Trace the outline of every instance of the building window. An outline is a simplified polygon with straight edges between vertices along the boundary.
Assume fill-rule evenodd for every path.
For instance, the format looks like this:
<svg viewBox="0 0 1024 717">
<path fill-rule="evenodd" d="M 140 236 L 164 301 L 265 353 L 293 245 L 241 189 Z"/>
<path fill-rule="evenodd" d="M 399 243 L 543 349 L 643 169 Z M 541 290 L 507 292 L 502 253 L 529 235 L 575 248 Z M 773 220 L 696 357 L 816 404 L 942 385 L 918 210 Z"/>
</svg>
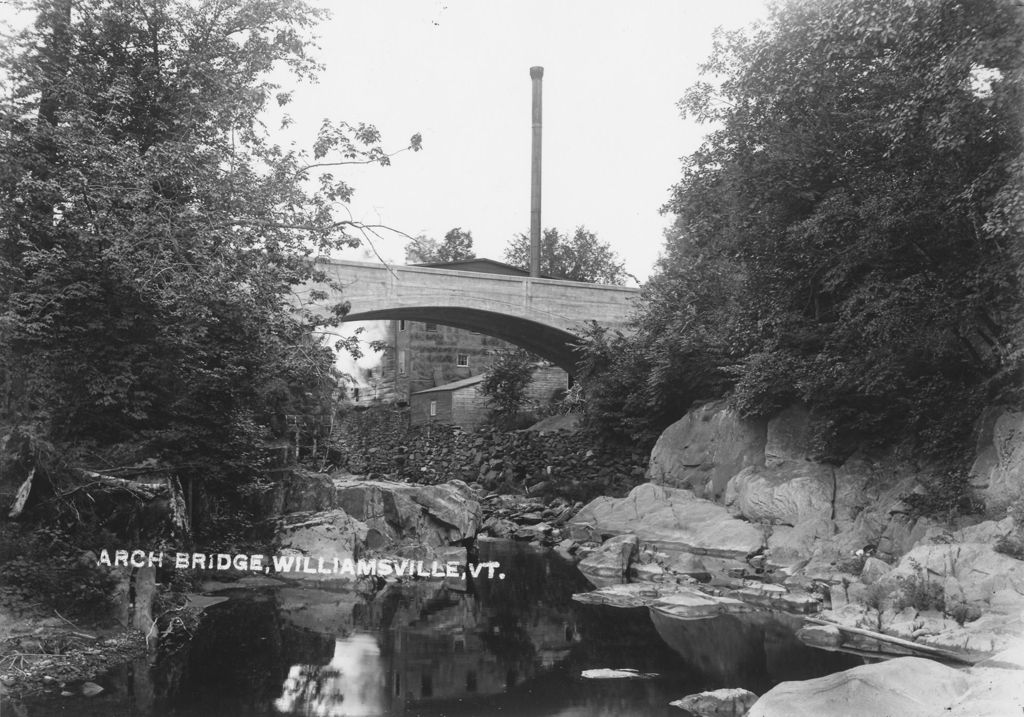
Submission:
<svg viewBox="0 0 1024 717">
<path fill-rule="evenodd" d="M 469 355 L 465 353 L 458 353 L 456 362 L 458 367 L 469 367 Z"/>
<path fill-rule="evenodd" d="M 406 365 L 406 351 L 401 349 L 398 352 L 398 367 L 400 375 L 406 375 L 407 370 Z"/>
<path fill-rule="evenodd" d="M 431 400 L 429 407 L 429 415 L 432 417 L 436 417 L 437 413 L 437 400 Z"/>
<path fill-rule="evenodd" d="M 404 320 L 399 320 L 399 331 L 405 331 L 406 329 L 406 321 Z"/>
<path fill-rule="evenodd" d="M 435 323 L 429 323 L 429 322 L 424 324 L 425 330 L 429 332 L 435 332 L 439 329 L 437 329 L 437 324 Z"/>
</svg>

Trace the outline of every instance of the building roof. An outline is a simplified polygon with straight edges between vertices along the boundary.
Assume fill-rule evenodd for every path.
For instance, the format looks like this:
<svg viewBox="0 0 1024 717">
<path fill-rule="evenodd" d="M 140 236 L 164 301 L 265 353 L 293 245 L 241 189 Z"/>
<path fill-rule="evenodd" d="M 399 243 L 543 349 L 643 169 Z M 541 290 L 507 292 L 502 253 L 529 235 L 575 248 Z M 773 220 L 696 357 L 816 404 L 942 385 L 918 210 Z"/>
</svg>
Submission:
<svg viewBox="0 0 1024 717">
<path fill-rule="evenodd" d="M 416 264 L 412 266 L 431 268 L 448 269 L 462 271 L 520 276 L 529 277 L 529 272 L 513 265 L 482 257 L 446 262 L 432 262 Z M 553 278 L 548 276 L 542 276 L 539 278 Z"/>
<path fill-rule="evenodd" d="M 482 382 L 484 378 L 484 374 L 473 376 L 439 386 L 429 388 L 414 392 L 412 395 L 417 395 L 435 392 L 451 391 L 478 384 Z"/>
</svg>

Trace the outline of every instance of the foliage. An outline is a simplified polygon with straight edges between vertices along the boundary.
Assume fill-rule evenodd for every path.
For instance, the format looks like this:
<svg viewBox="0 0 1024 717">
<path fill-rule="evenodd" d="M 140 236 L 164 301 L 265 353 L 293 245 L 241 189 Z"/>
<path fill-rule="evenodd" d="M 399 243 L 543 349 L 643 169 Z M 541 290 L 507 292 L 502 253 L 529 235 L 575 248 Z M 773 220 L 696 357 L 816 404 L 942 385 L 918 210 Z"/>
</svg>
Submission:
<svg viewBox="0 0 1024 717">
<path fill-rule="evenodd" d="M 653 344 L 636 337 L 628 338 L 620 332 L 612 332 L 592 321 L 581 332 L 576 348 L 578 357 L 577 374 L 585 398 L 584 411 L 586 424 L 606 439 L 648 447 L 652 446 L 661 429 L 684 412 L 697 397 L 714 395 L 715 389 L 704 385 L 699 366 L 685 378 L 672 385 L 663 386 L 657 381 L 666 365 L 658 363 L 662 360 L 673 365 L 687 362 L 687 355 L 656 352 Z M 666 351 L 671 351 L 672 341 L 663 343 Z"/>
<path fill-rule="evenodd" d="M 944 611 L 945 607 L 944 589 L 941 584 L 929 580 L 924 570 L 917 566 L 917 572 L 909 576 L 898 578 L 899 586 L 894 598 L 893 608 L 899 612 L 909 606 L 919 611 L 931 610 Z"/>
<path fill-rule="evenodd" d="M 993 546 L 995 551 L 1019 560 L 1024 560 L 1024 495 L 1020 495 L 1010 503 L 1007 509 L 1007 516 L 1013 520 L 1013 529 L 1009 534 L 1001 536 Z"/>
<path fill-rule="evenodd" d="M 712 125 L 703 146 L 684 160 L 683 174 L 664 210 L 676 216 L 663 257 L 645 291 L 631 347 L 615 346 L 603 379 L 613 390 L 600 412 L 630 415 L 633 396 L 653 401 L 661 424 L 706 393 L 730 390 L 733 403 L 744 415 L 766 415 L 798 399 L 827 421 L 821 429 L 829 453 L 843 459 L 857 444 L 906 442 L 955 468 L 964 459 L 974 418 L 985 401 L 1020 399 L 1022 239 L 1020 12 L 1008 1 L 792 0 L 774 6 L 767 21 L 749 32 L 719 33 L 701 81 L 679 103 L 684 115 Z"/>
<path fill-rule="evenodd" d="M 347 164 L 389 164 L 374 126 L 325 120 L 310 153 L 272 144 L 262 123 L 272 105 L 286 106 L 290 95 L 268 78 L 285 69 L 301 80 L 313 80 L 319 65 L 309 56 L 309 31 L 322 14 L 298 0 L 230 0 L 214 4 L 169 0 L 157 3 L 37 0 L 37 20 L 16 39 L 1 60 L 11 88 L 0 104 L 0 307 L 0 361 L 8 419 L 36 423 L 51 440 L 95 458 L 112 445 L 130 445 L 185 468 L 203 463 L 203 478 L 229 473 L 256 460 L 254 447 L 267 432 L 268 416 L 319 400 L 333 388 L 333 354 L 316 332 L 345 315 L 344 303 L 321 317 L 299 301 L 293 287 L 308 280 L 327 282 L 312 257 L 355 244 L 372 228 L 351 220 L 344 207 L 353 190 L 332 172 Z M 308 299 L 324 301 L 327 292 L 313 291 Z M 420 149 L 418 134 L 406 149 Z"/>
<path fill-rule="evenodd" d="M 0 559 L 0 581 L 8 591 L 20 592 L 25 600 L 34 603 L 40 602 L 66 616 L 94 616 L 110 606 L 116 580 L 108 570 L 97 566 L 94 556 L 82 552 L 80 538 L 59 530 L 43 527 L 31 533 L 12 534 L 13 527 L 7 526 L 3 536 L 4 553 Z"/>
<path fill-rule="evenodd" d="M 908 494 L 900 497 L 908 506 L 911 515 L 915 517 L 937 517 L 951 523 L 958 515 L 968 515 L 983 512 L 984 504 L 974 499 L 969 483 L 969 474 L 966 468 L 958 467 L 943 471 L 929 478 L 923 486 L 923 491 Z"/>
<path fill-rule="evenodd" d="M 495 424 L 505 427 L 513 427 L 517 417 L 529 401 L 527 391 L 531 382 L 536 358 L 523 349 L 513 349 L 498 352 L 495 358 L 490 364 L 478 388 L 479 393 L 487 397 L 487 404 L 492 408 L 492 419 Z"/>
<path fill-rule="evenodd" d="M 626 272 L 624 263 L 609 245 L 583 226 L 578 226 L 572 237 L 558 232 L 557 228 L 547 228 L 542 233 L 540 247 L 540 274 L 547 277 L 594 283 L 624 285 L 627 279 L 634 278 Z M 512 239 L 505 250 L 505 261 L 524 270 L 530 270 L 530 237 L 520 233 Z"/>
<path fill-rule="evenodd" d="M 417 236 L 406 245 L 406 264 L 425 263 L 444 263 L 474 258 L 472 231 L 464 231 L 458 226 L 446 232 L 444 239 L 440 241 L 423 235 Z"/>
</svg>

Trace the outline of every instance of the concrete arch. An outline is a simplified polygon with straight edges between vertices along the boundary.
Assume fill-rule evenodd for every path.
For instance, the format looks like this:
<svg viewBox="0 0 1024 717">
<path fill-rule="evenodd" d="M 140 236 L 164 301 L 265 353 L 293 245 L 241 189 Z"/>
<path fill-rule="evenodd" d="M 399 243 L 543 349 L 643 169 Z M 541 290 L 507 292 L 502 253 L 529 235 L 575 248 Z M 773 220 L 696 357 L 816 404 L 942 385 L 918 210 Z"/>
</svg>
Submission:
<svg viewBox="0 0 1024 717">
<path fill-rule="evenodd" d="M 401 319 L 442 324 L 493 336 L 517 345 L 551 362 L 570 373 L 575 373 L 577 356 L 573 347 L 578 337 L 573 333 L 528 319 L 465 307 L 421 307 L 383 309 L 363 312 L 353 312 L 345 317 L 345 321 L 357 321 Z"/>
<path fill-rule="evenodd" d="M 342 287 L 340 291 L 323 284 L 306 284 L 295 292 L 299 301 L 315 309 L 329 307 L 345 300 L 351 308 L 344 321 L 402 319 L 439 323 L 491 335 L 521 346 L 569 371 L 575 368 L 575 332 L 592 320 L 612 329 L 626 330 L 631 304 L 639 295 L 639 289 L 633 288 L 511 275 L 415 266 L 389 266 L 379 263 L 330 260 L 320 260 L 318 265 L 334 283 Z M 309 295 L 313 290 L 326 292 L 328 296 L 324 301 L 311 301 Z"/>
</svg>

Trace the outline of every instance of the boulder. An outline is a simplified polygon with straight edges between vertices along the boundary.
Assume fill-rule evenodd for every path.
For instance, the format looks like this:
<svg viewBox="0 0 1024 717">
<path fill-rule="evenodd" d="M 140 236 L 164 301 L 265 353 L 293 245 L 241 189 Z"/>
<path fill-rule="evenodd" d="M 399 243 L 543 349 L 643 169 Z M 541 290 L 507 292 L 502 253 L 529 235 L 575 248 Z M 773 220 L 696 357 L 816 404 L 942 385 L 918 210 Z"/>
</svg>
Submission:
<svg viewBox="0 0 1024 717">
<path fill-rule="evenodd" d="M 794 405 L 778 413 L 767 422 L 765 450 L 765 465 L 769 467 L 793 460 L 807 460 L 811 458 L 810 439 L 811 416 L 807 408 L 801 405 Z"/>
<path fill-rule="evenodd" d="M 664 560 L 662 567 L 668 572 L 679 575 L 706 575 L 709 571 L 705 562 L 698 556 L 688 553 L 681 553 L 674 556 L 667 556 Z"/>
<path fill-rule="evenodd" d="M 1014 646 L 1002 651 L 968 669 L 969 688 L 950 709 L 942 713 L 951 717 L 988 717 L 994 715 L 1018 715 L 1024 713 L 1024 642 L 1018 639 Z"/>
<path fill-rule="evenodd" d="M 800 628 L 797 633 L 797 637 L 806 645 L 823 649 L 834 649 L 840 647 L 843 641 L 842 634 L 838 627 L 831 625 L 809 625 Z"/>
<path fill-rule="evenodd" d="M 716 499 L 721 497 L 730 478 L 745 467 L 765 464 L 766 422 L 759 420 L 743 419 L 723 401 L 714 401 L 695 408 L 661 434 L 652 451 L 646 477 L 654 483 L 674 488 L 690 488 L 700 497 Z"/>
<path fill-rule="evenodd" d="M 932 717 L 943 714 L 968 689 L 968 678 L 963 672 L 931 660 L 914 657 L 903 657 L 881 663 L 864 665 L 820 678 L 796 682 L 783 682 L 764 694 L 748 712 L 748 717 L 817 717 L 821 715 L 860 717 L 864 715 L 899 715 L 903 717 Z"/>
<path fill-rule="evenodd" d="M 295 513 L 284 517 L 278 524 L 277 540 L 280 554 L 294 554 L 315 559 L 322 558 L 330 564 L 333 560 L 358 559 L 365 548 L 367 526 L 348 515 L 344 510 L 336 509 L 314 513 Z M 286 576 L 307 579 L 326 579 L 339 576 L 304 573 L 300 571 L 290 572 Z"/>
<path fill-rule="evenodd" d="M 820 517 L 802 522 L 795 526 L 782 525 L 772 526 L 768 540 L 770 564 L 783 567 L 805 560 L 816 554 L 822 553 L 826 543 L 835 535 L 835 523 L 826 517 Z"/>
<path fill-rule="evenodd" d="M 577 567 L 591 583 L 598 587 L 624 582 L 631 563 L 637 555 L 638 543 L 637 536 L 627 534 L 610 538 L 600 547 L 580 562 Z"/>
<path fill-rule="evenodd" d="M 579 539 L 588 534 L 609 535 L 635 534 L 642 543 L 651 543 L 660 550 L 671 553 L 685 552 L 726 558 L 741 559 L 762 546 L 762 534 L 759 528 L 730 516 L 725 507 L 695 497 L 691 491 L 647 483 L 636 487 L 624 498 L 599 497 L 581 509 L 569 524 L 572 537 Z"/>
<path fill-rule="evenodd" d="M 978 441 L 976 448 L 976 459 L 971 469 L 971 485 L 983 500 L 990 511 L 1002 509 L 1024 495 L 1024 412 L 992 408 L 985 411 L 979 422 Z"/>
<path fill-rule="evenodd" d="M 429 557 L 435 548 L 443 547 L 475 536 L 480 526 L 481 510 L 476 494 L 462 480 L 435 485 L 410 484 L 379 480 L 355 480 L 348 478 L 334 481 L 335 494 L 333 502 L 351 516 L 367 525 L 367 542 L 370 547 L 391 550 L 400 545 L 416 557 Z"/>
<path fill-rule="evenodd" d="M 670 704 L 702 717 L 742 717 L 757 700 L 757 695 L 745 689 L 739 688 L 727 688 L 711 691 L 707 691 L 687 696 Z"/>
<path fill-rule="evenodd" d="M 287 473 L 281 487 L 282 496 L 276 512 L 284 514 L 299 512 L 313 512 L 330 509 L 338 506 L 334 502 L 334 481 L 330 475 L 325 473 L 318 473 L 296 467 Z"/>
<path fill-rule="evenodd" d="M 836 490 L 834 470 L 831 466 L 805 461 L 790 461 L 769 467 L 752 466 L 744 469 L 728 481 L 724 501 L 732 514 L 756 522 L 765 521 L 772 524 L 795 525 L 807 520 L 830 519 L 834 517 L 833 497 Z"/>
<path fill-rule="evenodd" d="M 860 575 L 860 580 L 866 585 L 871 585 L 877 582 L 892 570 L 891 566 L 878 558 L 872 557 L 868 557 L 865 562 Z"/>
</svg>

